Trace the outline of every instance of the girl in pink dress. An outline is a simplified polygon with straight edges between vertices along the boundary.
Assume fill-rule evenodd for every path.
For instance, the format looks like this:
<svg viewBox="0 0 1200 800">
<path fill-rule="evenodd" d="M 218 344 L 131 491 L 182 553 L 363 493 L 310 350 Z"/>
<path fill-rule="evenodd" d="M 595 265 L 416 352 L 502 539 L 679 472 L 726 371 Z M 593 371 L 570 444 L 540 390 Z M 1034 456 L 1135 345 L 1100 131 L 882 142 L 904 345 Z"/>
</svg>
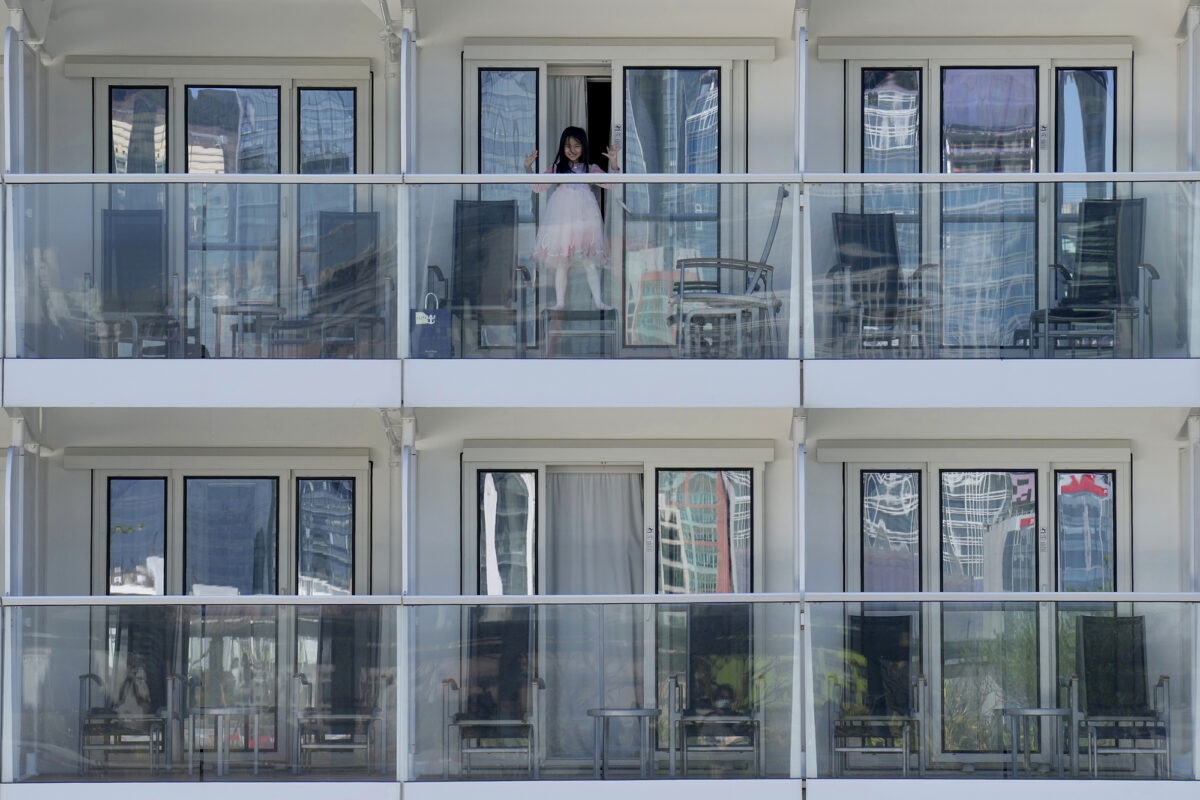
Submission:
<svg viewBox="0 0 1200 800">
<path fill-rule="evenodd" d="M 571 265 L 583 266 L 596 309 L 607 310 L 613 308 L 603 299 L 599 269 L 608 265 L 608 254 L 600 209 L 591 186 L 584 184 L 563 184 L 555 187 L 547 204 L 543 222 L 539 229 L 532 255 L 535 260 L 554 273 L 556 302 L 551 309 L 562 310 L 566 304 L 568 275 Z M 571 125 L 562 132 L 557 154 L 547 173 L 603 174 L 603 170 L 589 161 L 586 131 Z M 612 172 L 619 171 L 616 149 L 610 146 L 605 151 Z M 530 174 L 538 153 L 535 148 L 525 159 L 525 171 Z M 534 185 L 534 191 L 545 191 L 547 185 Z"/>
</svg>

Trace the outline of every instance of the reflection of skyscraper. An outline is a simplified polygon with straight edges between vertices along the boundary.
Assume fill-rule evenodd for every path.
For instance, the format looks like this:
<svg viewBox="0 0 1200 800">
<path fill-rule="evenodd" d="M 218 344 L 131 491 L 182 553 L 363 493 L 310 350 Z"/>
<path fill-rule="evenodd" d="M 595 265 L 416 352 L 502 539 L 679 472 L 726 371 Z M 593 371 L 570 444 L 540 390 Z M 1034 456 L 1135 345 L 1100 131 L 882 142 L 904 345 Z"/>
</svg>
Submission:
<svg viewBox="0 0 1200 800">
<path fill-rule="evenodd" d="M 480 592 L 486 594 L 525 594 L 534 592 L 533 575 L 529 565 L 533 556 L 536 513 L 534 505 L 535 491 L 535 474 L 528 472 L 489 471 L 480 474 L 480 485 L 482 516 L 479 532 L 480 538 Z"/>
<path fill-rule="evenodd" d="M 660 582 L 662 591 L 667 593 L 734 592 L 750 591 L 749 572 L 752 527 L 751 474 L 749 470 L 664 471 L 659 473 L 658 519 L 660 546 Z"/>
<path fill-rule="evenodd" d="M 1114 580 L 1115 566 L 1112 561 L 1115 520 L 1112 494 L 1113 476 L 1111 472 L 1072 473 L 1057 473 L 1057 526 L 1058 530 L 1060 589 L 1064 591 L 1112 591 L 1116 588 Z"/>
<path fill-rule="evenodd" d="M 942 472 L 942 507 L 943 589 L 950 591 L 1018 591 L 1036 589 L 1036 473 L 984 472 Z"/>
<path fill-rule="evenodd" d="M 350 479 L 303 479 L 298 482 L 298 516 L 299 546 L 298 593 L 304 595 L 340 595 L 353 593 L 353 563 L 354 481 Z"/>
</svg>

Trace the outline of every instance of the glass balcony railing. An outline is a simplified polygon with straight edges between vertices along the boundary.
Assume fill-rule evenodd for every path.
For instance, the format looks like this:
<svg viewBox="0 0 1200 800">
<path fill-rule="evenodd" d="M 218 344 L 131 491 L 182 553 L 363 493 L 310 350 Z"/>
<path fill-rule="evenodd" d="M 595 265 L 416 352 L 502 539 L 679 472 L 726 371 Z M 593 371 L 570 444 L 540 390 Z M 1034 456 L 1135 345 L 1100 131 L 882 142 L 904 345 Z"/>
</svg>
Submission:
<svg viewBox="0 0 1200 800">
<path fill-rule="evenodd" d="M 244 598 L 214 603 L 103 599 L 4 601 L 9 641 L 4 677 L 12 702 L 5 724 L 7 780 L 19 782 L 364 780 L 405 781 L 824 778 L 1004 778 L 1194 780 L 1199 601 L 1098 594 L 1065 601 L 1060 595 L 923 598 L 832 594 L 803 602 L 787 595 L 567 598 L 378 598 L 375 604 L 316 603 L 304 598 Z"/>
<path fill-rule="evenodd" d="M 242 780 L 394 780 L 397 726 L 396 608 L 376 605 L 93 605 L 9 607 L 6 618 L 16 648 L 7 679 L 15 692 L 12 740 L 13 781 L 202 781 L 227 777 Z"/>
<path fill-rule="evenodd" d="M 90 182 L 81 177 L 78 183 L 8 184 L 7 201 L 12 212 L 10 277 L 15 299 L 9 331 L 8 357 L 75 358 L 387 358 L 396 356 L 396 233 L 397 186 L 382 184 L 219 182 L 202 183 Z"/>
<path fill-rule="evenodd" d="M 1195 603 L 1106 601 L 1008 602 L 819 602 L 807 604 L 815 738 L 810 744 L 809 764 L 817 777 L 883 777 L 1192 779 L 1195 725 L 1193 683 L 1197 651 Z"/>
<path fill-rule="evenodd" d="M 412 358 L 701 358 L 774 359 L 799 357 L 799 264 L 793 257 L 799 187 L 737 175 L 723 183 L 646 182 L 586 183 L 578 176 L 540 176 L 551 183 L 426 184 L 413 186 L 415 256 L 411 274 Z"/>
<path fill-rule="evenodd" d="M 1190 177 L 1121 174 L 1096 182 L 1093 175 L 716 175 L 681 183 L 676 176 L 467 176 L 437 175 L 361 176 L 339 184 L 323 176 L 219 176 L 200 183 L 181 176 L 5 176 L 9 227 L 7 356 L 47 358 L 408 358 L 835 359 L 1180 358 L 1200 353 L 1195 293 L 1198 212 Z"/>
<path fill-rule="evenodd" d="M 1042 183 L 1003 181 L 1000 176 L 958 175 L 899 178 L 855 176 L 848 182 L 805 182 L 809 237 L 807 245 L 807 358 L 1178 358 L 1195 354 L 1192 296 L 1198 206 L 1191 181 L 1079 181 L 1080 176 L 1046 176 Z"/>
</svg>

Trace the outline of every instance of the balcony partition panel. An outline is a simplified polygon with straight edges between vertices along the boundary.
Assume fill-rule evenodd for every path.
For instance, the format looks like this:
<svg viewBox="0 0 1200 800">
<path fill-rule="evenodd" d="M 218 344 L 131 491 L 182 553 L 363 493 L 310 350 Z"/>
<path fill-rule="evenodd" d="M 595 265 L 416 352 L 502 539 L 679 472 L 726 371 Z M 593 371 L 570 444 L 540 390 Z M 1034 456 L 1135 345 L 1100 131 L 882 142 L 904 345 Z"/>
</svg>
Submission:
<svg viewBox="0 0 1200 800">
<path fill-rule="evenodd" d="M 962 359 L 1058 358 L 1179 358 L 1189 356 L 1190 287 L 1195 282 L 1188 250 L 1196 209 L 1192 181 L 1113 173 L 1105 184 L 1087 182 L 1087 173 L 1026 176 L 978 173 L 935 176 L 838 176 L 813 176 L 805 184 L 806 240 L 806 301 L 812 302 L 806 357 L 838 359 L 883 358 Z M 879 197 L 908 198 L 904 204 L 880 205 Z"/>
<path fill-rule="evenodd" d="M 331 177 L 215 176 L 209 179 L 95 175 L 77 182 L 17 182 L 10 176 L 6 190 L 9 204 L 31 210 L 39 223 L 12 253 L 9 274 L 14 297 L 7 356 L 18 358 L 237 358 L 376 359 L 396 356 L 396 231 L 397 185 L 355 182 Z"/>
<path fill-rule="evenodd" d="M 800 283 L 793 251 L 798 187 L 780 180 L 716 177 L 707 182 L 665 176 L 543 175 L 520 182 L 495 178 L 475 185 L 462 178 L 411 176 L 413 241 L 411 282 L 412 358 L 525 358 L 778 359 L 788 357 L 791 340 L 798 336 Z"/>
</svg>

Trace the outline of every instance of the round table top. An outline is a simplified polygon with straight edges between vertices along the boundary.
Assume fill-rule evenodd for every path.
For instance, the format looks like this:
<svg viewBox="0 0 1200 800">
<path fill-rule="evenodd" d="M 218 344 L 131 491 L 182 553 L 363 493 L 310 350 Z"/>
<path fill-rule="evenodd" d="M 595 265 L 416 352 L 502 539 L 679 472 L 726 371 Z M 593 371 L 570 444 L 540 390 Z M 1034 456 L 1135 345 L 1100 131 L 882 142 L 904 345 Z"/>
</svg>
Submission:
<svg viewBox="0 0 1200 800">
<path fill-rule="evenodd" d="M 588 715 L 594 717 L 657 717 L 661 715 L 661 709 L 657 708 L 592 708 L 587 710 Z"/>
</svg>

